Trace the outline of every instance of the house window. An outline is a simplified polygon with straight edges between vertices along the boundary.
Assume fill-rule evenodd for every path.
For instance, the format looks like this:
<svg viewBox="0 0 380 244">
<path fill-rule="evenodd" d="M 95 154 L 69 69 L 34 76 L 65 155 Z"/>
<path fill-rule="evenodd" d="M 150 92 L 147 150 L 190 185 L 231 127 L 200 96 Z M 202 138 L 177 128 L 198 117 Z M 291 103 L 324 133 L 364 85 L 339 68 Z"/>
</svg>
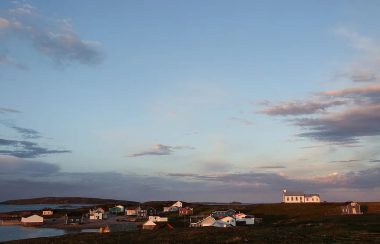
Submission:
<svg viewBox="0 0 380 244">
<path fill-rule="evenodd" d="M 298 201 L 298 197 L 296 197 L 296 201 Z"/>
<path fill-rule="evenodd" d="M 287 201 L 289 201 L 289 197 L 287 197 Z"/>
<path fill-rule="evenodd" d="M 293 201 L 293 197 L 291 197 L 291 201 Z"/>
</svg>

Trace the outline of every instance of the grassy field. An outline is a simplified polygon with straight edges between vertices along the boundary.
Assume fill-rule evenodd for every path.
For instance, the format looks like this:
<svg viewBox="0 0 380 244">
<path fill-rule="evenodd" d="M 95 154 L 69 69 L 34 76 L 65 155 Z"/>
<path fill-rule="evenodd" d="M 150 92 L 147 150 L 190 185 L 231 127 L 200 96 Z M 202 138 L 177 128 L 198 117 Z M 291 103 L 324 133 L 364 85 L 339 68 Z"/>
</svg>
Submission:
<svg viewBox="0 0 380 244">
<path fill-rule="evenodd" d="M 87 233 L 57 237 L 32 239 L 12 242 L 13 243 L 380 243 L 380 203 L 361 203 L 362 208 L 366 211 L 364 215 L 350 216 L 340 214 L 340 203 L 322 203 L 320 204 L 265 204 L 243 205 L 231 205 L 221 206 L 199 205 L 194 206 L 197 214 L 208 214 L 213 210 L 231 208 L 263 218 L 263 223 L 251 227 L 217 228 L 213 227 L 203 228 L 185 228 L 181 218 L 172 215 L 168 216 L 170 221 L 176 227 L 172 230 L 166 229 L 160 229 L 152 231 L 141 230 L 133 232 L 124 232 L 103 234 L 93 233 Z"/>
</svg>

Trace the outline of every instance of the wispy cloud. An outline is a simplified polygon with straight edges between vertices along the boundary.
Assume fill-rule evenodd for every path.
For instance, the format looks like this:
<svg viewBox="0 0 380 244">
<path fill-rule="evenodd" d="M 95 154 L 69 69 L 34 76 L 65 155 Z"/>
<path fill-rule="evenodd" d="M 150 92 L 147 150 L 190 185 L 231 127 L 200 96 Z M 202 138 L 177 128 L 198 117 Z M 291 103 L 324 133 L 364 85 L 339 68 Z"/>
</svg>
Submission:
<svg viewBox="0 0 380 244">
<path fill-rule="evenodd" d="M 294 120 L 296 125 L 297 125 L 308 131 L 298 134 L 302 137 L 306 137 L 317 140 L 334 142 L 347 143 L 357 143 L 359 138 L 380 135 L 380 104 L 378 105 L 369 105 L 364 108 L 360 107 L 349 108 L 342 112 L 333 113 L 323 117 L 317 118 L 303 118 Z"/>
<path fill-rule="evenodd" d="M 349 74 L 349 78 L 354 82 L 371 82 L 380 81 L 380 79 L 379 75 L 372 70 L 367 68 L 359 67 L 352 67 Z"/>
<path fill-rule="evenodd" d="M 22 135 L 23 138 L 28 139 L 35 139 L 43 137 L 41 135 L 38 131 L 31 129 L 21 127 L 13 125 L 13 126 L 10 127 L 15 130 Z"/>
<path fill-rule="evenodd" d="M 178 150 L 187 149 L 194 149 L 193 147 L 187 146 L 171 146 L 160 144 L 156 144 L 153 148 L 130 154 L 129 157 L 151 156 L 161 156 L 170 155 L 176 151 Z"/>
<path fill-rule="evenodd" d="M 281 165 L 269 165 L 265 166 L 260 166 L 257 168 L 266 169 L 282 169 L 286 168 L 285 166 Z"/>
<path fill-rule="evenodd" d="M 380 183 L 377 179 L 380 175 L 380 168 L 374 168 L 358 171 L 353 171 L 345 173 L 339 173 L 335 172 L 324 176 L 319 176 L 304 178 L 292 178 L 282 175 L 274 173 L 258 173 L 254 172 L 240 173 L 210 174 L 193 174 L 181 175 L 185 177 L 193 178 L 199 180 L 224 183 L 236 187 L 241 186 L 239 187 L 263 188 L 269 190 L 287 188 L 291 189 L 304 188 L 311 190 L 316 190 L 320 191 L 329 187 L 358 189 L 369 188 L 373 189 L 379 187 L 380 187 Z M 177 174 L 168 174 L 168 176 L 177 177 Z"/>
<path fill-rule="evenodd" d="M 15 109 L 9 108 L 0 107 L 0 113 L 21 113 L 20 111 Z"/>
<path fill-rule="evenodd" d="M 253 125 L 253 122 L 250 120 L 242 118 L 236 117 L 231 117 L 230 119 L 231 121 L 235 121 L 239 123 L 243 124 L 247 126 L 249 126 Z"/>
<path fill-rule="evenodd" d="M 199 174 L 191 173 L 170 173 L 166 174 L 167 176 L 174 177 L 197 177 L 198 175 Z"/>
<path fill-rule="evenodd" d="M 226 172 L 230 171 L 233 167 L 233 164 L 223 159 L 205 159 L 197 162 L 200 167 L 201 170 L 207 172 L 212 172 L 217 173 L 222 172 Z"/>
<path fill-rule="evenodd" d="M 0 125 L 1 124 L 16 131 L 19 135 L 25 139 L 37 139 L 42 137 L 40 133 L 37 131 L 33 129 L 26 128 L 15 125 L 14 122 L 10 121 L 0 121 Z"/>
<path fill-rule="evenodd" d="M 279 104 L 273 105 L 265 104 L 269 107 L 261 111 L 262 113 L 273 116 L 288 116 L 307 115 L 324 112 L 327 108 L 346 104 L 346 101 L 326 101 L 322 102 L 314 101 L 291 101 L 287 102 L 283 102 Z"/>
<path fill-rule="evenodd" d="M 359 103 L 363 101 L 374 103 L 380 103 L 380 82 L 379 84 L 375 84 L 364 86 L 345 89 L 331 90 L 320 93 L 320 94 L 325 96 L 328 97 L 339 97 L 344 98 L 359 99 L 357 100 L 353 100 L 357 103 Z"/>
<path fill-rule="evenodd" d="M 336 33 L 341 37 L 343 37 L 352 48 L 356 49 L 361 51 L 361 58 L 350 63 L 345 69 L 343 73 L 339 75 L 347 78 L 354 82 L 373 82 L 380 81 L 380 72 L 379 74 L 380 63 L 379 59 L 380 55 L 380 46 L 378 42 L 372 38 L 362 35 L 358 32 L 342 27 L 337 29 Z"/>
<path fill-rule="evenodd" d="M 311 98 L 303 100 L 289 101 L 274 104 L 267 102 L 263 105 L 267 107 L 260 112 L 272 116 L 292 116 L 296 118 L 286 120 L 299 128 L 303 131 L 297 136 L 330 143 L 342 146 L 349 146 L 353 147 L 359 142 L 361 138 L 379 136 L 380 134 L 380 82 L 375 82 L 370 84 L 348 88 L 329 90 L 312 94 Z M 353 43 L 356 48 L 370 52 L 370 50 L 378 48 L 377 44 L 371 39 L 358 37 L 355 33 L 350 38 L 355 39 Z M 363 73 L 361 79 L 364 79 L 364 71 Z M 380 58 L 380 52 L 377 52 L 378 56 Z M 345 35 L 352 35 L 346 32 Z"/>
<path fill-rule="evenodd" d="M 22 70 L 26 70 L 28 68 L 25 65 L 17 62 L 13 59 L 7 55 L 5 54 L 1 54 L 0 52 L 0 66 L 3 65 L 7 65 L 15 67 L 18 69 Z M 0 27 L 1 30 L 1 26 Z M 1 19 L 0 21 L 1 22 Z M 1 23 L 0 24 L 1 25 Z"/>
<path fill-rule="evenodd" d="M 361 34 L 357 32 L 344 27 L 341 27 L 336 30 L 337 34 L 341 36 L 346 39 L 349 45 L 354 48 L 357 49 L 361 50 L 367 53 L 370 53 L 375 55 L 380 54 L 380 47 L 375 39 L 362 35 Z"/>
<path fill-rule="evenodd" d="M 3 36 L 10 37 L 21 38 L 30 41 L 37 51 L 51 59 L 55 63 L 59 65 L 66 65 L 73 62 L 77 62 L 88 65 L 93 65 L 102 62 L 104 55 L 99 49 L 100 43 L 95 41 L 83 40 L 73 29 L 69 20 L 50 17 L 46 17 L 40 14 L 38 9 L 28 4 L 20 3 L 16 3 L 14 8 L 8 9 L 0 19 L 0 28 L 3 32 Z M 2 55 L 2 63 L 0 58 L 0 63 L 12 64 L 19 68 L 23 67 L 19 63 Z"/>
<path fill-rule="evenodd" d="M 359 162 L 363 160 L 355 159 L 351 159 L 349 160 L 336 160 L 328 162 L 330 163 L 348 163 Z"/>
<path fill-rule="evenodd" d="M 32 158 L 39 157 L 45 155 L 52 154 L 65 153 L 69 153 L 72 151 L 68 150 L 54 150 L 43 147 L 34 142 L 21 140 L 15 140 L 1 139 L 0 137 L 0 154 L 7 155 L 9 155 L 21 158 Z"/>
</svg>

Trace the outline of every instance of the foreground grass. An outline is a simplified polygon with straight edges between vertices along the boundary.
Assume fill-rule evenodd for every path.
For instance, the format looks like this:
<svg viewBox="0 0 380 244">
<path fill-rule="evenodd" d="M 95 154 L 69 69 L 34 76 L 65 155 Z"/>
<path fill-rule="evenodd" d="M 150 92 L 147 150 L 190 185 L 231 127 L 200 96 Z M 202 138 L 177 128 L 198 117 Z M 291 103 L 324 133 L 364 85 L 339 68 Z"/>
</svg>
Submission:
<svg viewBox="0 0 380 244">
<path fill-rule="evenodd" d="M 125 243 L 380 243 L 380 203 L 367 203 L 367 213 L 363 215 L 353 216 L 346 216 L 340 215 L 340 205 L 333 203 L 326 203 L 317 205 L 297 204 L 292 205 L 280 204 L 271 204 L 249 205 L 234 206 L 233 208 L 264 218 L 264 223 L 250 227 L 220 228 L 208 227 L 210 228 L 183 228 L 179 218 L 173 219 L 173 223 L 177 223 L 174 230 L 162 229 L 151 231 L 141 230 L 133 232 L 124 232 L 103 234 L 93 233 L 87 233 L 46 238 L 38 238 L 34 239 L 10 242 L 11 243 Z M 210 210 L 230 207 L 232 206 L 204 206 L 198 206 L 197 214 L 208 213 Z"/>
</svg>

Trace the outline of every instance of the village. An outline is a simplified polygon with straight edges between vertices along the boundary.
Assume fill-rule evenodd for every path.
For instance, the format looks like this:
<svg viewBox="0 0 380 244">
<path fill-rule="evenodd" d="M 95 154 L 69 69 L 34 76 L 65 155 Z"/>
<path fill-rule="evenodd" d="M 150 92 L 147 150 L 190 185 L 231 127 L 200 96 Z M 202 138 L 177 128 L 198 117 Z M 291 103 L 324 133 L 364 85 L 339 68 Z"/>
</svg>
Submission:
<svg viewBox="0 0 380 244">
<path fill-rule="evenodd" d="M 252 209 L 237 203 L 230 205 L 238 209 L 226 208 L 228 206 L 210 206 L 179 201 L 173 202 L 153 202 L 128 206 L 120 204 L 108 205 L 97 205 L 89 208 L 71 209 L 72 210 L 45 208 L 39 211 L 25 211 L 18 213 L 2 214 L 0 225 L 21 225 L 27 227 L 75 229 L 90 229 L 102 233 L 144 230 L 153 230 L 183 228 L 200 228 L 204 227 L 229 228 L 244 226 L 248 228 L 252 228 L 265 222 L 265 216 L 255 214 L 255 208 Z M 315 208 L 319 205 L 324 204 L 321 200 L 319 194 L 306 194 L 302 192 L 294 192 L 284 189 L 282 193 L 282 205 L 296 205 L 301 204 L 306 205 L 310 208 Z M 356 202 L 346 202 L 336 206 L 341 215 L 359 215 L 363 214 L 360 204 Z"/>
<path fill-rule="evenodd" d="M 147 230 L 151 230 L 163 228 L 173 229 L 175 225 L 179 224 L 183 227 L 204 227 L 208 226 L 219 227 L 232 227 L 240 225 L 252 225 L 261 221 L 252 215 L 248 215 L 231 209 L 214 211 L 207 216 L 194 215 L 194 208 L 185 205 L 184 202 L 178 201 L 159 210 L 153 207 L 131 206 L 116 205 L 110 207 L 98 206 L 88 209 L 86 213 L 84 209 L 66 211 L 56 210 L 49 208 L 28 213 L 20 213 L 25 217 L 15 216 L 2 217 L 1 225 L 12 225 L 19 224 L 23 226 L 65 228 L 75 228 L 90 229 L 99 228 L 99 233 L 105 233 L 117 231 L 127 231 L 140 229 Z"/>
</svg>

